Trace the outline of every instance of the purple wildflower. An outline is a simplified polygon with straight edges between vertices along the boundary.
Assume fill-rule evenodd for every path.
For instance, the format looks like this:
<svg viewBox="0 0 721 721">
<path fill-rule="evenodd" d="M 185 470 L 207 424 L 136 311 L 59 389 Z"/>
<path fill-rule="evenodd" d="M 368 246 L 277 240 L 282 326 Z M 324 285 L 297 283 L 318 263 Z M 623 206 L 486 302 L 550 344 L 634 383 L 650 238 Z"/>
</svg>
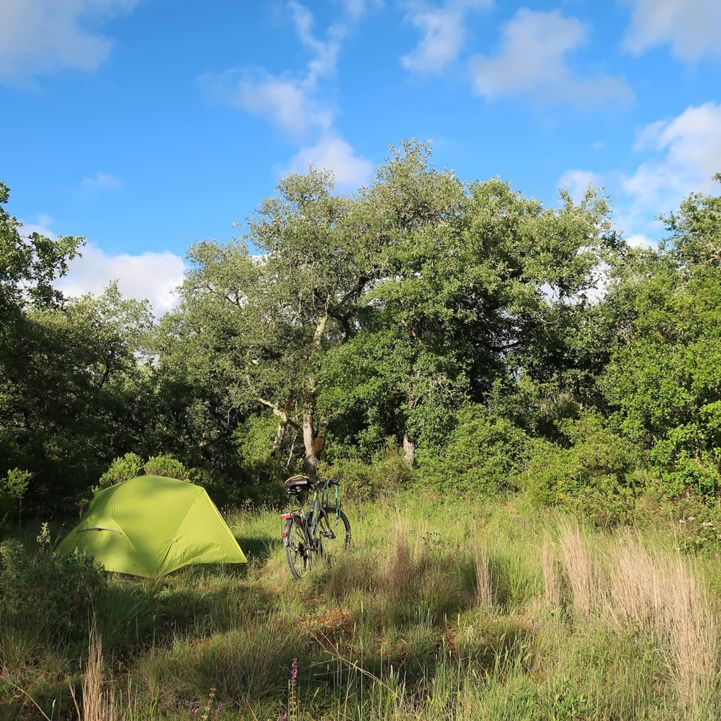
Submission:
<svg viewBox="0 0 721 721">
<path fill-rule="evenodd" d="M 293 658 L 291 666 L 291 674 L 290 679 L 294 684 L 297 680 L 298 674 L 298 665 L 297 658 Z"/>
</svg>

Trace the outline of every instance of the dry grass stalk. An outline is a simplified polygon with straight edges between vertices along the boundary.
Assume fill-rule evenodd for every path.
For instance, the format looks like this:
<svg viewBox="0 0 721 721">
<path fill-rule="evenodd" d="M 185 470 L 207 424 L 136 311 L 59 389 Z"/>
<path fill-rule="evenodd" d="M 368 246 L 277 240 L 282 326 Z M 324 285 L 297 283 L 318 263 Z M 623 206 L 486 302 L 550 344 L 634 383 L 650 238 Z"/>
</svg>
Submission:
<svg viewBox="0 0 721 721">
<path fill-rule="evenodd" d="M 78 716 L 81 721 L 120 721 L 120 715 L 116 706 L 114 696 L 110 690 L 106 688 L 104 677 L 104 663 L 101 638 L 94 623 L 90 627 L 88 650 L 88 661 L 83 678 L 82 693 L 82 711 L 79 707 L 74 693 L 71 689 Z"/>
<path fill-rule="evenodd" d="M 395 595 L 405 595 L 411 591 L 417 574 L 417 565 L 411 548 L 408 542 L 409 532 L 407 526 L 399 518 L 395 525 L 394 533 L 382 572 L 383 585 Z"/>
<path fill-rule="evenodd" d="M 707 702 L 714 685 L 718 652 L 718 638 L 715 620 L 707 599 L 705 590 L 679 557 L 670 561 L 668 572 L 671 589 L 667 596 L 666 612 L 664 618 L 670 641 L 671 654 L 675 662 L 675 676 L 679 694 L 689 709 L 699 709 Z"/>
<path fill-rule="evenodd" d="M 542 564 L 544 583 L 544 597 L 545 605 L 550 608 L 556 608 L 560 606 L 561 600 L 561 588 L 560 579 L 557 567 L 557 555 L 554 547 L 548 537 L 544 537 L 542 548 Z"/>
<path fill-rule="evenodd" d="M 594 608 L 597 592 L 593 566 L 585 543 L 577 525 L 565 525 L 560 528 L 559 540 L 562 558 L 566 576 L 572 595 L 573 606 L 576 611 L 585 615 L 590 614 Z"/>
<path fill-rule="evenodd" d="M 494 597 L 488 555 L 487 550 L 476 541 L 474 541 L 474 559 L 475 581 L 475 599 L 477 604 L 481 607 L 489 609 L 493 606 Z"/>
<path fill-rule="evenodd" d="M 639 625 L 653 630 L 663 612 L 665 589 L 660 577 L 658 564 L 648 551 L 630 536 L 626 536 L 609 551 L 609 571 L 604 606 L 606 612 L 617 625 L 629 620 Z"/>
<path fill-rule="evenodd" d="M 702 709 L 712 691 L 717 671 L 718 645 L 717 627 L 705 590 L 687 563 L 677 555 L 651 553 L 632 537 L 627 535 L 610 553 L 609 587 L 605 605 L 608 612 L 617 623 L 627 620 L 642 626 L 655 634 L 666 648 L 669 658 L 669 664 L 680 699 L 689 712 L 697 712 Z"/>
</svg>

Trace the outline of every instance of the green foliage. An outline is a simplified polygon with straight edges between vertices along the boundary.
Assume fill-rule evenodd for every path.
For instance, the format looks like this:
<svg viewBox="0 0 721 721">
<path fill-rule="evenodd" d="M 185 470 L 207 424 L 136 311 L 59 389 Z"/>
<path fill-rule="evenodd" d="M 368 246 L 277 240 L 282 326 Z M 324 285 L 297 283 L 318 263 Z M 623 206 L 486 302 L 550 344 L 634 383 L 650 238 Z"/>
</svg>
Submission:
<svg viewBox="0 0 721 721">
<path fill-rule="evenodd" d="M 561 422 L 561 429 L 568 445 L 564 446 L 542 440 L 535 440 L 531 458 L 524 474 L 524 487 L 533 501 L 542 505 L 562 505 L 576 510 L 602 525 L 611 525 L 629 518 L 633 508 L 633 500 L 637 491 L 639 455 L 633 444 L 608 428 L 598 414 L 586 411 L 578 420 L 569 420 Z"/>
<path fill-rule="evenodd" d="M 188 481 L 190 479 L 191 473 L 180 461 L 173 457 L 168 455 L 151 456 L 142 468 L 147 475 L 156 475 Z"/>
<path fill-rule="evenodd" d="M 384 454 L 371 463 L 366 462 L 355 456 L 339 458 L 332 463 L 323 463 L 320 468 L 320 476 L 337 479 L 341 482 L 343 496 L 358 501 L 364 502 L 383 497 L 388 497 L 408 487 L 413 472 L 401 450 L 395 447 L 391 439 Z"/>
<path fill-rule="evenodd" d="M 618 408 L 617 417 L 620 429 L 630 438 L 651 451 L 651 457 L 667 493 L 677 497 L 689 488 L 705 496 L 713 496 L 721 489 L 719 403 L 721 388 L 721 276 L 717 270 L 706 265 L 692 268 L 682 275 L 664 271 L 649 281 L 637 301 L 638 315 L 632 337 L 615 355 L 600 383 L 609 402 Z"/>
<path fill-rule="evenodd" d="M 102 475 L 99 480 L 97 490 L 129 480 L 140 475 L 142 471 L 144 463 L 142 458 L 135 453 L 129 452 L 120 457 L 114 459 L 108 468 Z"/>
<path fill-rule="evenodd" d="M 721 547 L 721 506 L 717 500 L 711 502 L 699 495 L 688 495 L 670 503 L 665 503 L 662 507 L 665 515 L 671 518 L 678 540 L 678 545 L 681 550 L 688 553 L 695 553 L 702 552 L 718 554 Z"/>
<path fill-rule="evenodd" d="M 456 414 L 454 427 L 443 446 L 421 450 L 418 455 L 418 477 L 422 483 L 430 485 L 442 491 L 453 492 L 480 492 L 484 494 L 491 494 L 513 490 L 517 487 L 517 475 L 524 465 L 527 453 L 528 440 L 524 432 L 506 419 L 491 415 L 482 406 L 465 406 Z"/>
<path fill-rule="evenodd" d="M 513 489 L 532 442 L 537 457 L 571 454 L 572 471 L 539 460 L 531 497 L 543 503 L 577 500 L 595 516 L 620 518 L 635 484 L 675 498 L 691 492 L 712 501 L 721 491 L 721 237 L 720 197 L 692 195 L 667 220 L 669 236 L 657 251 L 628 248 L 611 226 L 608 203 L 591 191 L 575 204 L 566 193 L 556 208 L 515 192 L 504 180 L 463 182 L 453 172 L 434 167 L 429 145 L 407 140 L 379 168 L 373 181 L 351 198 L 336 193 L 330 173 L 316 171 L 282 178 L 274 194 L 261 203 L 244 236 L 226 245 L 202 241 L 189 250 L 189 269 L 179 294 L 179 305 L 156 323 L 145 303 L 123 298 L 114 284 L 100 296 L 66 300 L 53 287 L 79 249 L 79 238 L 20 237 L 19 222 L 6 211 L 7 187 L 0 186 L 0 477 L 21 467 L 34 475 L 24 495 L 24 510 L 66 513 L 101 477 L 101 486 L 135 475 L 137 459 L 129 455 L 103 474 L 110 462 L 132 451 L 142 457 L 170 456 L 174 461 L 153 460 L 154 469 L 200 480 L 217 498 L 232 503 L 275 498 L 284 475 L 304 468 L 313 474 L 324 461 L 358 477 L 359 495 L 374 496 L 386 471 L 368 470 L 381 464 L 389 441 L 433 486 L 488 493 Z M 605 431 L 590 430 L 584 408 L 609 421 Z M 626 473 L 625 442 L 634 443 L 639 455 Z M 614 450 L 600 466 L 594 445 Z"/>
<path fill-rule="evenodd" d="M 83 240 L 76 237 L 63 237 L 53 240 L 34 231 L 27 237 L 21 234 L 21 226 L 18 220 L 7 212 L 5 206 L 9 199 L 9 188 L 0 181 L 0 327 L 17 318 L 19 312 L 29 302 L 36 305 L 51 306 L 56 304 L 63 298 L 53 286 L 53 281 L 66 273 L 68 264 L 77 254 Z"/>
<path fill-rule="evenodd" d="M 22 503 L 28 488 L 29 482 L 32 477 L 32 473 L 17 468 L 8 470 L 4 477 L 0 477 L 0 526 L 7 516 L 13 514 L 21 515 L 22 507 Z"/>
<path fill-rule="evenodd" d="M 69 506 L 95 482 L 111 459 L 139 445 L 142 436 L 146 370 L 135 357 L 151 319 L 146 304 L 122 299 L 116 287 L 111 286 L 98 298 L 84 297 L 68 303 L 61 309 L 28 308 L 13 326 L 7 347 L 0 349 L 0 461 L 6 468 L 15 466 L 29 469 L 37 478 L 28 491 L 27 506 L 54 510 Z"/>
<path fill-rule="evenodd" d="M 719 239 L 721 231 L 721 196 L 707 195 L 693 193 L 681 203 L 678 213 L 672 213 L 665 219 L 671 235 L 663 244 L 664 249 L 668 251 L 671 257 L 683 266 L 712 266 L 719 270 L 721 266 L 721 245 Z M 721 182 L 721 173 L 717 173 L 714 178 L 717 182 Z"/>
<path fill-rule="evenodd" d="M 3 620 L 1 633 L 30 633 L 47 642 L 60 643 L 73 639 L 78 640 L 87 637 L 87 626 L 94 601 L 106 586 L 102 572 L 90 557 L 79 555 L 56 555 L 47 548 L 47 544 L 40 546 L 38 550 L 30 550 L 14 539 L 0 544 L 0 616 Z"/>
<path fill-rule="evenodd" d="M 298 461 L 278 452 L 274 452 L 274 440 L 278 431 L 278 419 L 271 413 L 251 414 L 236 430 L 233 435 L 234 447 L 239 463 L 247 477 L 246 484 L 229 486 L 225 489 L 227 499 L 239 505 L 245 498 L 260 503 L 267 501 L 281 500 L 283 488 L 279 481 L 293 471 L 302 469 L 298 466 Z M 296 466 L 289 466 L 288 461 L 295 462 Z M 293 433 L 297 435 L 297 430 L 293 429 Z"/>
</svg>

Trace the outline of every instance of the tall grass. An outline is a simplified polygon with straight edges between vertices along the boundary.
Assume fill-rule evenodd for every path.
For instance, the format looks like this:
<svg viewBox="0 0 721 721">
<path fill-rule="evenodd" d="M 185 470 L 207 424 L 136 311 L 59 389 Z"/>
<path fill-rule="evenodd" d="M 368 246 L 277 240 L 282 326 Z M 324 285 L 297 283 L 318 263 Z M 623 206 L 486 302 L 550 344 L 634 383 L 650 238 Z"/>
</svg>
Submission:
<svg viewBox="0 0 721 721">
<path fill-rule="evenodd" d="M 541 556 L 544 585 L 544 599 L 545 605 L 549 608 L 554 609 L 559 607 L 561 603 L 561 583 L 556 550 L 548 536 L 544 536 L 541 548 Z"/>
<path fill-rule="evenodd" d="M 290 581 L 280 543 L 278 518 L 271 513 L 242 513 L 229 520 L 245 547 L 256 549 L 248 569 L 208 568 L 187 569 L 155 583 L 112 577 L 108 593 L 98 604 L 98 629 L 91 632 L 86 664 L 77 667 L 78 648 L 57 649 L 66 666 L 60 671 L 40 655 L 24 658 L 23 644 L 15 643 L 3 671 L 48 710 L 60 692 L 50 677 L 82 678 L 77 715 L 88 721 L 189 719 L 207 709 L 211 689 L 215 689 L 210 719 L 279 719 L 288 709 L 289 680 L 296 659 L 292 706 L 300 719 L 329 720 L 425 721 L 466 719 L 540 721 L 713 721 L 721 717 L 717 680 L 719 654 L 715 599 L 708 584 L 721 570 L 721 562 L 708 560 L 703 567 L 679 555 L 653 532 L 612 534 L 582 527 L 563 517 L 533 517 L 516 506 L 404 498 L 346 510 L 353 524 L 353 547 L 332 563 L 320 563 L 300 582 Z M 18 694 L 5 701 L 0 693 L 0 718 L 17 718 L 27 700 Z"/>
<path fill-rule="evenodd" d="M 90 627 L 87 662 L 84 671 L 82 685 L 82 697 L 79 703 L 72 686 L 70 688 L 79 721 L 120 721 L 121 715 L 116 704 L 115 696 L 111 688 L 106 684 L 102 641 L 94 620 Z"/>
<path fill-rule="evenodd" d="M 473 547 L 475 578 L 475 600 L 479 607 L 491 610 L 493 606 L 494 598 L 490 567 L 488 551 L 485 547 L 476 541 Z"/>
<path fill-rule="evenodd" d="M 560 527 L 559 542 L 564 562 L 565 578 L 570 590 L 573 609 L 583 619 L 595 614 L 599 622 L 608 622 L 620 632 L 627 630 L 643 633 L 656 644 L 660 655 L 664 658 L 682 707 L 689 716 L 695 718 L 708 707 L 719 671 L 719 638 L 715 617 L 704 582 L 693 569 L 691 563 L 675 552 L 657 548 L 649 549 L 635 536 L 628 532 L 604 541 L 605 550 L 592 553 L 578 526 L 565 524 Z M 544 546 L 544 555 L 551 553 Z"/>
<path fill-rule="evenodd" d="M 716 620 L 703 582 L 693 571 L 689 563 L 678 555 L 649 550 L 631 535 L 626 535 L 613 546 L 609 554 L 610 575 L 605 601 L 608 613 L 616 623 L 629 621 L 657 636 L 664 644 L 671 672 L 680 698 L 685 708 L 695 713 L 707 705 L 714 686 L 718 670 L 719 641 Z"/>
<path fill-rule="evenodd" d="M 572 605 L 578 615 L 587 616 L 593 611 L 596 601 L 596 580 L 594 570 L 586 544 L 577 525 L 571 525 L 564 523 L 559 530 L 559 543 L 567 582 L 571 592 Z"/>
</svg>

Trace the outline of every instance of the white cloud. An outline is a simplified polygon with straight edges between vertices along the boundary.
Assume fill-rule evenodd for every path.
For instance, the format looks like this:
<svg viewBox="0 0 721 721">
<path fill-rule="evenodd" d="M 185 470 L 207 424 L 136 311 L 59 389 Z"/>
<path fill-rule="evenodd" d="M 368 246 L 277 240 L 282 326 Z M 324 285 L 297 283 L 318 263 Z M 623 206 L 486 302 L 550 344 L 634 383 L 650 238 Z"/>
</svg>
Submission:
<svg viewBox="0 0 721 721">
<path fill-rule="evenodd" d="M 103 172 L 98 172 L 93 176 L 87 177 L 82 180 L 82 187 L 89 190 L 97 189 L 104 190 L 114 190 L 122 188 L 122 182 L 117 178 L 111 174 Z"/>
<path fill-rule="evenodd" d="M 85 71 L 94 71 L 109 57 L 113 42 L 98 29 L 116 14 L 132 10 L 138 0 L 0 0 L 0 81 L 21 83 L 36 75 L 66 69 Z"/>
<path fill-rule="evenodd" d="M 487 8 L 492 4 L 492 0 L 448 0 L 439 7 L 430 7 L 426 4 L 413 3 L 406 18 L 421 31 L 421 38 L 415 49 L 401 58 L 401 63 L 406 69 L 417 72 L 438 73 L 457 58 L 465 42 L 467 34 L 466 27 L 468 16 L 472 11 Z"/>
<path fill-rule="evenodd" d="M 640 53 L 656 45 L 669 44 L 674 55 L 684 60 L 696 60 L 708 53 L 721 54 L 721 2 L 717 0 L 626 0 L 626 4 L 632 7 L 631 25 L 625 38 L 625 46 L 634 53 Z"/>
<path fill-rule="evenodd" d="M 232 68 L 220 73 L 206 74 L 200 78 L 201 84 L 216 98 L 266 119 L 295 139 L 300 141 L 313 132 L 324 134 L 330 130 L 334 119 L 334 112 L 319 96 L 319 82 L 334 75 L 342 42 L 348 33 L 353 22 L 364 13 L 367 3 L 360 1 L 346 2 L 343 19 L 328 26 L 325 40 L 321 40 L 314 31 L 315 20 L 309 9 L 296 0 L 288 0 L 286 5 L 297 36 L 303 46 L 310 51 L 311 57 L 302 73 L 286 73 L 275 75 L 258 68 Z"/>
<path fill-rule="evenodd" d="M 603 180 L 600 174 L 586 170 L 573 169 L 565 172 L 559 181 L 558 186 L 568 191 L 575 203 L 582 201 L 588 188 L 599 189 L 603 184 Z"/>
<path fill-rule="evenodd" d="M 493 99 L 527 93 L 538 100 L 568 102 L 583 106 L 591 106 L 611 101 L 628 102 L 633 98 L 631 90 L 622 78 L 607 75 L 577 76 L 570 70 L 566 55 L 584 45 L 587 39 L 587 30 L 584 24 L 576 18 L 563 16 L 559 11 L 539 12 L 521 8 L 503 28 L 499 51 L 494 57 L 475 56 L 469 61 L 474 87 L 477 93 L 489 99 Z"/>
<path fill-rule="evenodd" d="M 202 76 L 201 82 L 212 94 L 228 103 L 268 120 L 292 137 L 301 140 L 314 130 L 327 131 L 333 123 L 333 112 L 316 99 L 312 89 L 305 80 L 271 75 L 262 71 L 252 71 L 248 69 L 231 69 L 219 74 Z"/>
<path fill-rule="evenodd" d="M 638 232 L 637 234 L 633 234 L 626 238 L 626 242 L 630 247 L 637 248 L 652 248 L 656 247 L 656 243 L 647 236 Z"/>
<path fill-rule="evenodd" d="M 313 31 L 314 18 L 311 12 L 303 5 L 295 0 L 288 0 L 288 6 L 298 37 L 304 46 L 312 52 L 312 57 L 308 64 L 307 75 L 305 81 L 307 85 L 314 86 L 318 79 L 332 75 L 335 71 L 341 42 L 348 31 L 348 26 L 343 22 L 331 25 L 327 31 L 328 38 L 324 41 L 317 38 Z"/>
<path fill-rule="evenodd" d="M 110 255 L 92 243 L 88 243 L 81 248 L 81 254 L 69 263 L 68 273 L 56 281 L 55 286 L 67 296 L 75 297 L 90 293 L 96 295 L 102 293 L 109 283 L 116 281 L 124 297 L 150 301 L 156 315 L 160 315 L 172 309 L 178 303 L 174 291 L 183 282 L 185 267 L 182 257 L 170 252 L 147 252 L 135 255 L 124 253 Z M 38 215 L 33 222 L 21 222 L 21 234 L 26 237 L 35 232 L 55 240 L 58 236 L 51 228 L 54 220 L 48 215 Z"/>
<path fill-rule="evenodd" d="M 635 150 L 647 153 L 650 157 L 640 164 L 633 173 L 621 175 L 621 188 L 631 199 L 631 206 L 625 214 L 629 227 L 648 228 L 654 226 L 649 220 L 661 213 L 667 213 L 677 207 L 681 200 L 691 192 L 711 192 L 714 188 L 713 175 L 721 169 L 721 104 L 707 103 L 699 106 L 691 106 L 678 116 L 668 121 L 655 122 L 642 129 L 638 136 Z"/>
<path fill-rule="evenodd" d="M 20 231 L 21 236 L 26 238 L 36 232 L 44 236 L 54 239 L 57 237 L 50 227 L 53 223 L 53 220 L 49 215 L 41 214 L 36 217 L 34 222 L 21 222 Z"/>
<path fill-rule="evenodd" d="M 147 252 L 136 255 L 123 253 L 114 255 L 107 253 L 93 244 L 88 244 L 82 250 L 82 255 L 71 262 L 68 273 L 55 284 L 67 296 L 79 296 L 86 293 L 99 294 L 113 281 L 117 281 L 121 293 L 126 297 L 140 300 L 148 299 L 153 307 L 156 314 L 160 315 L 172 309 L 176 303 L 174 291 L 183 281 L 184 267 L 183 258 L 170 252 Z"/>
<path fill-rule="evenodd" d="M 383 5 L 384 0 L 342 0 L 346 15 L 352 20 L 355 21 L 361 18 L 371 7 Z"/>
<path fill-rule="evenodd" d="M 631 172 L 609 171 L 602 175 L 586 170 L 568 170 L 562 177 L 559 184 L 567 187 L 575 198 L 590 184 L 595 186 L 604 185 L 615 202 L 615 226 L 628 235 L 627 243 L 634 247 L 646 247 L 654 245 L 663 232 L 663 225 L 658 218 L 677 209 L 684 198 L 694 192 L 717 194 L 718 186 L 712 177 L 721 169 L 721 103 L 709 103 L 689 107 L 675 118 L 650 123 L 638 131 L 634 149 L 643 158 Z"/>
<path fill-rule="evenodd" d="M 301 44 L 310 51 L 310 58 L 302 72 L 273 75 L 261 69 L 233 68 L 218 74 L 209 74 L 200 78 L 201 84 L 212 94 L 224 101 L 266 119 L 295 140 L 299 148 L 284 172 L 306 172 L 309 167 L 332 169 L 338 188 L 354 189 L 367 180 L 372 170 L 370 162 L 357 155 L 352 147 L 335 129 L 335 114 L 323 96 L 323 83 L 335 74 L 339 55 L 343 42 L 355 24 L 371 6 L 381 4 L 381 0 L 340 0 L 343 10 L 340 18 L 328 26 L 322 40 L 315 28 L 315 18 L 308 8 L 296 0 L 287 0 L 286 5 L 296 34 Z"/>
<path fill-rule="evenodd" d="M 332 170 L 338 188 L 345 190 L 354 190 L 370 179 L 373 169 L 372 164 L 366 159 L 358 156 L 350 144 L 342 138 L 335 136 L 330 136 L 322 139 L 314 145 L 302 148 L 291 161 L 287 170 L 296 173 L 305 173 L 311 168 Z"/>
</svg>

